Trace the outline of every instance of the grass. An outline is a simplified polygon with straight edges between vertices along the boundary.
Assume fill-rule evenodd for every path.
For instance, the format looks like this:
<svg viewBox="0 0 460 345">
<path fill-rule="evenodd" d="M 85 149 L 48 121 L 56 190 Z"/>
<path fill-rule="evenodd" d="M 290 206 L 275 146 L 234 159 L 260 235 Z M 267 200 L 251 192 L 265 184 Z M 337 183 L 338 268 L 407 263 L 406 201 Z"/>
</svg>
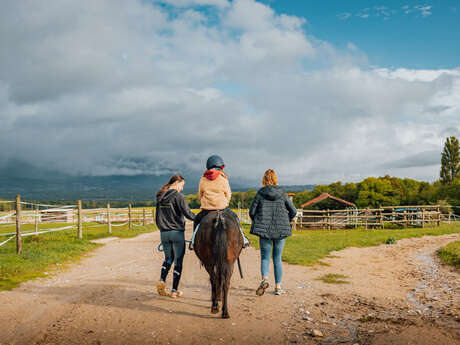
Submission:
<svg viewBox="0 0 460 345">
<path fill-rule="evenodd" d="M 427 235 L 435 236 L 456 233 L 460 233 L 460 224 L 447 224 L 434 228 L 421 228 L 390 230 L 365 230 L 361 229 L 341 230 L 309 230 L 293 231 L 293 235 L 287 239 L 283 255 L 283 261 L 293 264 L 305 265 L 308 266 L 318 264 L 321 259 L 327 257 L 331 252 L 341 250 L 350 247 L 363 247 L 376 246 L 382 244 L 390 238 L 397 240 L 407 238 L 421 237 Z M 252 235 L 248 235 L 252 245 L 258 248 L 259 244 L 258 237 Z M 246 233 L 249 233 L 249 226 L 244 225 Z"/>
<path fill-rule="evenodd" d="M 446 246 L 438 250 L 437 252 L 440 257 L 444 262 L 457 268 L 460 268 L 460 241 L 457 241 L 450 243 Z"/>
<path fill-rule="evenodd" d="M 28 280 L 41 277 L 45 277 L 63 265 L 79 260 L 83 256 L 101 245 L 90 242 L 92 240 L 112 236 L 123 238 L 133 237 L 143 233 L 154 231 L 155 229 L 153 225 L 145 226 L 134 226 L 132 230 L 129 230 L 127 225 L 120 227 L 112 227 L 112 234 L 109 234 L 107 225 L 96 227 L 87 227 L 95 224 L 84 224 L 82 240 L 77 238 L 77 230 L 73 229 L 24 237 L 22 243 L 22 254 L 16 255 L 15 238 L 0 248 L 0 290 L 10 290 L 16 287 L 21 283 Z M 55 224 L 40 224 L 40 230 L 62 227 L 65 223 Z M 11 229 L 7 230 L 3 228 L 2 233 L 11 232 Z M 1 236 L 0 242 L 8 237 Z M 26 224 L 24 231 L 29 230 Z"/>
<path fill-rule="evenodd" d="M 325 282 L 323 283 L 334 284 L 348 284 L 349 282 L 341 279 L 349 278 L 347 276 L 340 274 L 338 274 L 330 273 L 315 279 L 318 280 Z"/>
</svg>

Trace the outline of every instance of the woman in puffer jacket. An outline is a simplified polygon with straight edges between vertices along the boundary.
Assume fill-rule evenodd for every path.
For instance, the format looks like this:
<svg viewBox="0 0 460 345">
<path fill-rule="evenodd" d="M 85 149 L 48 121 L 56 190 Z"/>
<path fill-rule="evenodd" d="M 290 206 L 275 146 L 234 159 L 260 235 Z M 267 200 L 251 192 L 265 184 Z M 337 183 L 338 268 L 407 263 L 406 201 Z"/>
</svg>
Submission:
<svg viewBox="0 0 460 345">
<path fill-rule="evenodd" d="M 262 296 L 269 285 L 268 281 L 270 260 L 271 253 L 273 259 L 275 282 L 275 294 L 280 295 L 285 292 L 281 289 L 282 275 L 282 263 L 281 259 L 286 237 L 291 236 L 291 227 L 290 223 L 297 214 L 297 210 L 287 195 L 278 185 L 278 179 L 276 174 L 272 169 L 268 169 L 263 176 L 262 183 L 263 187 L 257 193 L 252 203 L 249 213 L 252 223 L 250 234 L 258 235 L 260 243 L 262 281 L 256 291 L 256 295 Z"/>
</svg>

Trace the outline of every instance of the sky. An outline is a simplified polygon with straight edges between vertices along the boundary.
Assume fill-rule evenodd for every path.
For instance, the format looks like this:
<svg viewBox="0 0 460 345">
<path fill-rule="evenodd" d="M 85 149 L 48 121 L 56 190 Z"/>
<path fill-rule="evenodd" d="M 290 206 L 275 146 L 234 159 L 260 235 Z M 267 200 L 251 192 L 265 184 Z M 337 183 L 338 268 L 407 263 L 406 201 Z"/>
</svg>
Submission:
<svg viewBox="0 0 460 345">
<path fill-rule="evenodd" d="M 432 181 L 438 179 L 442 146 L 447 136 L 460 136 L 460 6 L 454 1 L 326 1 L 182 0 L 90 0 L 49 2 L 4 0 L 0 13 L 0 167 L 13 159 L 23 161 L 38 167 L 75 175 L 150 174 L 201 172 L 209 154 L 223 156 L 229 177 L 259 180 L 267 168 L 277 170 L 281 184 L 311 184 L 361 180 L 368 176 L 390 175 Z"/>
</svg>

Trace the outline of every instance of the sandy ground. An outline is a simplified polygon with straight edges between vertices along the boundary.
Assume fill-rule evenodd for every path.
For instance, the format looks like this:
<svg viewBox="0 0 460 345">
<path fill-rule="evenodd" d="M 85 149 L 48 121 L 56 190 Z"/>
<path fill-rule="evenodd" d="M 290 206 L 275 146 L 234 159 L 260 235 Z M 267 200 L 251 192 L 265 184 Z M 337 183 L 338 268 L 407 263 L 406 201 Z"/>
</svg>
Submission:
<svg viewBox="0 0 460 345">
<path fill-rule="evenodd" d="M 351 248 L 335 253 L 325 261 L 329 266 L 304 267 L 284 264 L 284 286 L 287 293 L 281 296 L 274 295 L 272 287 L 261 297 L 255 297 L 255 289 L 259 282 L 259 252 L 253 248 L 245 249 L 241 257 L 245 277 L 241 280 L 236 270 L 232 280 L 229 302 L 230 319 L 223 320 L 217 315 L 210 314 L 210 287 L 207 274 L 191 251 L 187 253 L 181 287 L 186 294 L 183 298 L 175 300 L 157 295 L 155 288 L 163 256 L 156 249 L 159 242 L 159 233 L 155 232 L 130 239 L 105 239 L 106 244 L 78 263 L 47 278 L 28 282 L 16 290 L 0 292 L 0 344 L 267 344 L 431 344 L 460 344 L 460 272 L 439 263 L 434 254 L 436 249 L 460 237 L 456 235 L 400 240 L 395 244 L 360 249 Z M 315 279 L 327 273 L 345 274 L 348 284 L 328 284 Z M 312 330 L 320 331 L 322 336 L 312 336 Z"/>
</svg>

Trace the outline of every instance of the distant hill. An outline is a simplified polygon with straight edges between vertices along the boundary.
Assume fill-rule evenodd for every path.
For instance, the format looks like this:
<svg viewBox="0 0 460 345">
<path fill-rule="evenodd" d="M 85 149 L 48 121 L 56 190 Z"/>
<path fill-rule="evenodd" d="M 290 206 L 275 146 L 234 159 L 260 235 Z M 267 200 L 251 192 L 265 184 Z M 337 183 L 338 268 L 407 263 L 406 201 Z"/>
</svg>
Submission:
<svg viewBox="0 0 460 345">
<path fill-rule="evenodd" d="M 170 178 L 170 174 L 166 175 L 136 175 L 130 176 L 122 175 L 100 176 L 73 176 L 34 167 L 26 163 L 18 162 L 13 162 L 0 170 L 0 198 L 13 199 L 19 193 L 24 200 L 108 200 L 119 201 L 153 200 L 156 191 Z M 198 183 L 202 172 L 190 172 L 184 175 L 186 182 L 184 194 L 193 194 L 197 192 Z M 254 187 L 254 182 L 232 178 L 231 182 L 233 191 L 246 191 L 251 188 L 256 190 L 261 187 Z M 293 186 L 282 186 L 286 191 L 296 192 L 313 189 L 314 185 L 297 185 Z"/>
</svg>

